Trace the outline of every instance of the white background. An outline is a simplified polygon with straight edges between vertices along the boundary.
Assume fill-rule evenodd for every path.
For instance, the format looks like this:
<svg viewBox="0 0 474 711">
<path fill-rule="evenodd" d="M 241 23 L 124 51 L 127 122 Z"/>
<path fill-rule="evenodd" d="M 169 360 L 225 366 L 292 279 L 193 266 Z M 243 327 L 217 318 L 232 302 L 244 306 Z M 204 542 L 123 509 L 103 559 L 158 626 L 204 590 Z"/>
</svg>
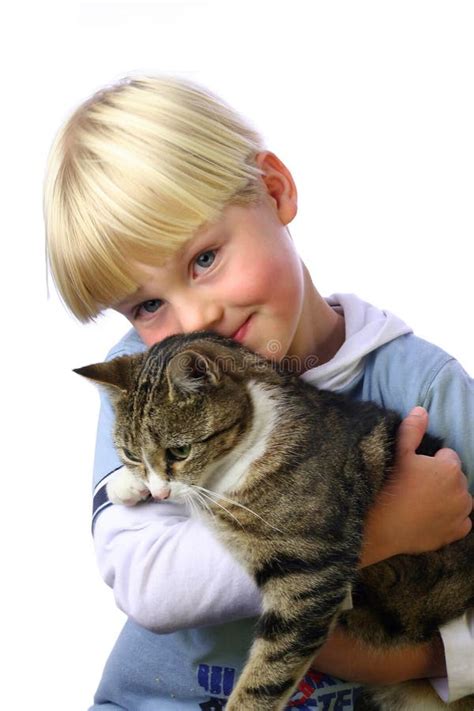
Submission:
<svg viewBox="0 0 474 711">
<path fill-rule="evenodd" d="M 250 118 L 294 174 L 299 189 L 300 209 L 290 230 L 322 294 L 350 290 L 409 321 L 418 334 L 443 346 L 473 372 L 472 315 L 474 144 L 474 7 L 471 1 L 404 0 L 390 1 L 216 0 L 160 2 L 44 2 L 11 2 L 2 12 L 1 142 L 2 214 L 2 406 L 2 629 L 1 708 L 55 711 L 86 711 L 105 661 L 123 619 L 96 570 L 89 528 L 90 478 L 98 400 L 95 389 L 72 374 L 70 369 L 102 358 L 127 325 L 110 316 L 89 327 L 79 326 L 46 290 L 41 195 L 46 156 L 55 131 L 71 110 L 99 87 L 133 70 L 177 72 L 208 85 Z"/>
</svg>

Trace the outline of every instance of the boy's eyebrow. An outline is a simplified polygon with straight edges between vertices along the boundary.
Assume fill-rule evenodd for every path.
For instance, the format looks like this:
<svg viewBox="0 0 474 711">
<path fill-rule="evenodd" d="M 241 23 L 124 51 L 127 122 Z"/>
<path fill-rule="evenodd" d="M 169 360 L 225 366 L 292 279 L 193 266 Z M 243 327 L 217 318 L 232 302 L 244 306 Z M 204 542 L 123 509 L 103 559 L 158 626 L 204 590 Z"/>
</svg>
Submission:
<svg viewBox="0 0 474 711">
<path fill-rule="evenodd" d="M 183 244 L 176 254 L 182 257 L 189 257 L 199 247 L 205 242 L 213 239 L 217 230 L 217 225 L 205 225 L 198 230 L 192 237 L 185 242 Z"/>
<path fill-rule="evenodd" d="M 113 303 L 110 308 L 114 309 L 125 308 L 130 306 L 137 302 L 146 298 L 146 287 L 140 284 L 135 291 L 121 299 Z"/>
<path fill-rule="evenodd" d="M 118 310 L 129 307 L 138 300 L 139 302 L 140 298 L 140 293 L 142 290 L 140 286 L 137 290 L 123 299 L 112 304 L 110 307 L 115 310 Z"/>
</svg>

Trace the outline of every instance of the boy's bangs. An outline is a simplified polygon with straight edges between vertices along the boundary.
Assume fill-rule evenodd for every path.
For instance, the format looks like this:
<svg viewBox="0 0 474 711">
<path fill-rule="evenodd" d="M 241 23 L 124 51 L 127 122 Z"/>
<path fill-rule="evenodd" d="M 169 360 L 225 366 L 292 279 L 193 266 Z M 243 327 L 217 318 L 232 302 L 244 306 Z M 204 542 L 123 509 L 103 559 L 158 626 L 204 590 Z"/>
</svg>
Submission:
<svg viewBox="0 0 474 711">
<path fill-rule="evenodd" d="M 68 283 L 58 284 L 63 299 L 77 318 L 84 322 L 95 319 L 101 312 L 134 292 L 138 286 L 129 262 L 120 255 L 112 259 L 110 253 L 105 257 L 101 254 L 87 260 L 76 260 L 61 271 L 64 276 L 70 276 Z"/>
<path fill-rule="evenodd" d="M 65 304 L 78 319 L 85 322 L 95 318 L 100 312 L 134 292 L 138 285 L 133 266 L 136 262 L 158 264 L 177 250 L 214 211 L 204 205 L 199 209 L 191 209 L 171 195 L 167 199 L 163 193 L 159 196 L 151 189 L 143 191 L 143 181 L 136 180 L 131 170 L 128 175 L 121 174 L 119 180 L 103 170 L 95 170 L 93 162 L 87 162 L 87 171 L 82 160 L 74 165 L 70 162 L 67 166 L 68 175 L 61 178 L 75 188 L 57 194 L 47 202 L 48 255 L 52 273 L 59 292 Z"/>
<path fill-rule="evenodd" d="M 162 264 L 164 260 L 178 249 L 185 240 L 169 233 L 165 236 L 156 234 L 155 230 L 146 232 L 142 229 L 141 234 L 133 233 L 115 218 L 104 220 L 103 212 L 99 223 L 90 211 L 81 213 L 83 217 L 87 216 L 87 226 L 83 224 L 71 226 L 57 227 L 61 235 L 61 249 L 54 249 L 54 237 L 51 230 L 49 254 L 51 268 L 58 289 L 65 304 L 80 321 L 86 322 L 96 317 L 101 312 L 133 293 L 139 285 L 136 263 L 155 265 Z"/>
</svg>

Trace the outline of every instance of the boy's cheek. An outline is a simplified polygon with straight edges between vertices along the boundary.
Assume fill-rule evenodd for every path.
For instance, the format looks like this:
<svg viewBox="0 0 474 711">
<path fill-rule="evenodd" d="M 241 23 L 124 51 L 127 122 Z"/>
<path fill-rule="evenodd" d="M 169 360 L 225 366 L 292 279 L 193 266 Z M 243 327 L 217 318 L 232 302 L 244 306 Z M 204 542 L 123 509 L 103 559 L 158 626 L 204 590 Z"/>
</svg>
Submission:
<svg viewBox="0 0 474 711">
<path fill-rule="evenodd" d="M 140 338 L 147 347 L 149 347 L 161 341 L 169 335 L 173 335 L 178 332 L 170 329 L 164 330 L 163 328 L 159 328 L 155 325 L 151 324 L 147 326 L 143 324 L 138 324 L 136 323 L 131 325 L 133 325 Z"/>
</svg>

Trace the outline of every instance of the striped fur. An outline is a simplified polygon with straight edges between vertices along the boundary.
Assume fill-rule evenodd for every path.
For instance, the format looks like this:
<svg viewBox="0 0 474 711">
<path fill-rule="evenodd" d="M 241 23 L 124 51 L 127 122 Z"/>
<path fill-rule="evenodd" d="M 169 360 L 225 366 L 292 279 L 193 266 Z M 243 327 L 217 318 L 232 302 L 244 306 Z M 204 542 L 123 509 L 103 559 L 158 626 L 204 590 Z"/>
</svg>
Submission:
<svg viewBox="0 0 474 711">
<path fill-rule="evenodd" d="M 183 498 L 207 511 L 210 526 L 253 576 L 262 592 L 263 610 L 247 664 L 227 704 L 226 711 L 281 711 L 337 621 L 351 635 L 379 648 L 428 641 L 440 626 L 474 604 L 474 534 L 440 551 L 416 556 L 399 556 L 358 572 L 364 517 L 391 471 L 399 416 L 370 403 L 358 403 L 332 393 L 321 391 L 231 341 L 203 333 L 172 337 L 153 347 L 148 353 L 81 369 L 81 373 L 109 387 L 116 410 L 116 445 L 124 460 L 128 479 L 136 477 L 137 503 L 147 485 L 157 499 L 166 495 Z M 446 708 L 423 682 L 367 691 L 362 708 L 379 708 L 393 711 Z M 448 708 L 473 711 L 474 697 Z M 342 612 L 344 599 L 352 589 L 355 608 Z M 424 453 L 433 453 L 440 443 L 425 438 Z M 132 503 L 129 491 L 123 502 Z"/>
</svg>

